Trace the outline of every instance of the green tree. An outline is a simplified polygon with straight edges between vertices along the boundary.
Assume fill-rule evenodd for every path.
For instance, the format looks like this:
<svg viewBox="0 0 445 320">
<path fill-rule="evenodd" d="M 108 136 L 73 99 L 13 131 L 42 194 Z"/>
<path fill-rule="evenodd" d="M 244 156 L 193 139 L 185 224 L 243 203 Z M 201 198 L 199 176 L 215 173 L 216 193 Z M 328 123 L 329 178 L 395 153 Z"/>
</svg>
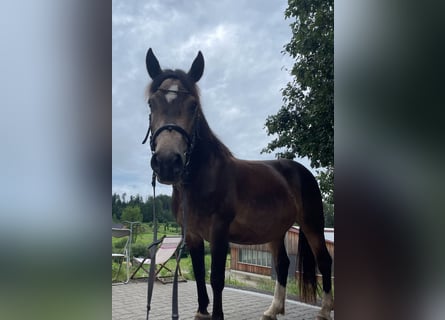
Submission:
<svg viewBox="0 0 445 320">
<path fill-rule="evenodd" d="M 130 214 L 130 217 L 134 213 L 124 215 L 123 212 L 129 210 L 131 213 L 136 207 L 140 209 L 141 218 L 137 221 L 152 222 L 153 216 L 153 202 L 155 203 L 155 207 L 157 219 L 160 223 L 167 222 L 174 222 L 175 218 L 173 217 L 171 205 L 172 200 L 171 196 L 161 194 L 156 196 L 155 201 L 152 196 L 147 197 L 146 201 L 144 202 L 142 197 L 138 193 L 134 196 L 130 194 L 130 201 L 124 202 L 126 195 L 125 193 L 121 195 L 115 194 L 112 195 L 112 216 L 114 220 L 125 221 L 135 221 L 127 217 Z"/>
<path fill-rule="evenodd" d="M 319 171 L 317 176 L 322 194 L 323 198 L 323 203 L 325 218 L 325 227 L 334 227 L 334 200 L 333 179 L 334 175 L 333 171 L 333 167 L 329 167 L 324 171 Z"/>
<path fill-rule="evenodd" d="M 159 221 L 162 222 L 171 222 L 175 221 L 175 218 L 173 217 L 171 205 L 172 200 L 171 196 L 165 195 L 160 195 L 156 197 L 160 202 L 160 203 L 162 210 L 160 214 Z"/>
<path fill-rule="evenodd" d="M 144 216 L 143 215 L 144 222 L 152 222 L 153 220 L 153 202 L 155 207 L 154 209 L 156 212 L 156 217 L 158 222 L 164 222 L 163 215 L 162 201 L 161 200 L 158 195 L 155 200 L 151 195 L 147 200 L 143 206 L 143 210 Z"/>
<path fill-rule="evenodd" d="M 112 215 L 116 220 L 120 220 L 122 213 L 123 208 L 123 204 L 119 195 L 115 193 L 113 194 L 112 195 Z"/>
<path fill-rule="evenodd" d="M 276 156 L 293 159 L 297 156 L 310 158 L 312 168 L 322 168 L 317 176 L 323 196 L 324 202 L 333 208 L 334 140 L 334 12 L 333 0 L 289 0 L 285 15 L 285 19 L 292 19 L 290 26 L 292 30 L 292 37 L 289 43 L 284 46 L 284 52 L 290 55 L 295 61 L 291 73 L 293 79 L 282 89 L 283 105 L 277 114 L 269 116 L 266 120 L 267 134 L 276 136 L 262 152 L 269 152 L 278 151 Z"/>
<path fill-rule="evenodd" d="M 143 217 L 141 212 L 141 208 L 138 206 L 133 206 L 127 205 L 123 210 L 121 218 L 121 221 L 125 223 L 126 222 L 142 222 Z M 131 226 L 132 232 L 132 241 L 135 242 L 137 238 L 141 231 L 141 225 L 139 224 L 134 224 Z M 128 224 L 129 228 L 131 224 Z"/>
<path fill-rule="evenodd" d="M 128 221 L 132 222 L 139 221 L 141 222 L 142 221 L 142 217 L 141 210 L 139 206 L 128 206 L 123 209 L 123 210 L 121 218 L 121 221 Z"/>
<path fill-rule="evenodd" d="M 131 195 L 130 198 L 130 202 L 129 200 L 128 205 L 135 206 L 139 206 L 139 207 L 143 204 L 143 200 L 141 196 L 138 194 L 136 194 L 136 196 Z"/>
<path fill-rule="evenodd" d="M 151 198 L 148 198 L 146 202 L 144 202 L 141 206 L 141 212 L 143 216 L 143 222 L 151 222 L 153 218 L 152 213 L 152 204 L 151 200 L 149 203 L 149 199 Z"/>
</svg>

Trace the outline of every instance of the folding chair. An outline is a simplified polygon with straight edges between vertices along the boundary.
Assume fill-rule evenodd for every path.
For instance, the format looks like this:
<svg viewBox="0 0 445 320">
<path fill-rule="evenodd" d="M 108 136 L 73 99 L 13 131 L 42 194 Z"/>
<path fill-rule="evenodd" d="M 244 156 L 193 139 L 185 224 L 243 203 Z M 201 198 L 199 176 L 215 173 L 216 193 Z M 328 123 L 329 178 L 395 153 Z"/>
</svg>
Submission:
<svg viewBox="0 0 445 320">
<path fill-rule="evenodd" d="M 122 228 L 112 228 L 112 237 L 118 238 L 122 238 L 127 237 L 125 244 L 121 251 L 118 253 L 112 253 L 112 260 L 117 260 L 119 263 L 119 269 L 115 278 L 112 280 L 113 284 L 117 284 L 128 283 L 130 278 L 130 255 L 131 243 L 132 233 L 130 229 Z M 122 266 L 123 262 L 125 262 L 126 276 L 126 281 L 115 282 L 120 273 Z"/>
<path fill-rule="evenodd" d="M 177 260 L 178 256 L 179 246 L 181 244 L 182 238 L 181 236 L 165 236 L 162 240 L 156 254 L 155 263 L 156 261 L 156 269 L 155 278 L 163 283 L 169 283 L 173 282 L 174 273 L 171 269 L 166 266 L 166 264 L 170 258 L 174 255 Z M 140 268 L 143 269 L 148 275 L 150 270 L 146 269 L 150 264 L 150 259 L 147 257 L 133 257 L 133 261 L 137 263 L 138 266 L 131 276 L 132 280 Z M 180 265 L 178 270 L 179 274 L 178 280 L 182 282 L 186 282 L 187 281 L 183 278 L 181 270 Z M 169 272 L 169 275 L 159 276 L 159 273 L 164 269 Z M 152 244 L 151 246 L 157 244 Z"/>
</svg>

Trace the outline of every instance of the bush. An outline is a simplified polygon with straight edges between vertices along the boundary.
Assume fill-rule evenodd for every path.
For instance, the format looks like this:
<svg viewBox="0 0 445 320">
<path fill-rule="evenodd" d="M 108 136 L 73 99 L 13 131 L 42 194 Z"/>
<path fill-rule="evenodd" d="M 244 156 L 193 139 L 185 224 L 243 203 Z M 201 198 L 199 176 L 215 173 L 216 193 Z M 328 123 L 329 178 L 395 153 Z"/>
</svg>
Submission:
<svg viewBox="0 0 445 320">
<path fill-rule="evenodd" d="M 127 239 L 126 238 L 124 239 L 119 240 L 114 243 L 114 248 L 118 249 L 122 249 L 124 248 L 126 243 L 127 243 Z"/>
<path fill-rule="evenodd" d="M 139 244 L 133 244 L 131 247 L 131 255 L 134 256 L 139 257 L 143 256 L 144 257 L 148 255 L 148 254 L 147 246 L 144 244 L 137 243 Z"/>
</svg>

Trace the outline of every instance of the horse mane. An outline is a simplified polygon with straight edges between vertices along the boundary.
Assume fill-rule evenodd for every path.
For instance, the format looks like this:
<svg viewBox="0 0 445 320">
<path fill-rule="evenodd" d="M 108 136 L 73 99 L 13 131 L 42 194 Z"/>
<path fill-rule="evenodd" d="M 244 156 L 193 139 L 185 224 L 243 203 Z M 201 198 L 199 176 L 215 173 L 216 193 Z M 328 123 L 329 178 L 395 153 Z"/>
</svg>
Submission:
<svg viewBox="0 0 445 320">
<path fill-rule="evenodd" d="M 210 128 L 206 119 L 203 113 L 200 103 L 199 104 L 199 114 L 198 125 L 199 127 L 197 137 L 198 142 L 202 143 L 204 148 L 208 151 L 212 153 L 226 158 L 229 157 L 234 157 L 229 149 L 213 132 Z"/>
</svg>

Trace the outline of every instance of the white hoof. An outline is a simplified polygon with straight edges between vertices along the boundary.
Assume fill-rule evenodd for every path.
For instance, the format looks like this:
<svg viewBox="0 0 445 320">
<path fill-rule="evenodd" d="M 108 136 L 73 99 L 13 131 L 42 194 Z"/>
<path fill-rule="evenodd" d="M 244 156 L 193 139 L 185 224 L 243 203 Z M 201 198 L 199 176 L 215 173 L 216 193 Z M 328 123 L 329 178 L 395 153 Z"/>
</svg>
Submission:
<svg viewBox="0 0 445 320">
<path fill-rule="evenodd" d="M 317 320 L 332 320 L 331 315 L 330 317 L 330 312 L 328 313 L 322 312 L 320 311 L 317 316 L 316 319 Z"/>
<path fill-rule="evenodd" d="M 203 314 L 199 312 L 198 311 L 195 315 L 195 316 L 194 320 L 209 320 L 211 319 L 211 315 L 209 314 Z"/>
</svg>

